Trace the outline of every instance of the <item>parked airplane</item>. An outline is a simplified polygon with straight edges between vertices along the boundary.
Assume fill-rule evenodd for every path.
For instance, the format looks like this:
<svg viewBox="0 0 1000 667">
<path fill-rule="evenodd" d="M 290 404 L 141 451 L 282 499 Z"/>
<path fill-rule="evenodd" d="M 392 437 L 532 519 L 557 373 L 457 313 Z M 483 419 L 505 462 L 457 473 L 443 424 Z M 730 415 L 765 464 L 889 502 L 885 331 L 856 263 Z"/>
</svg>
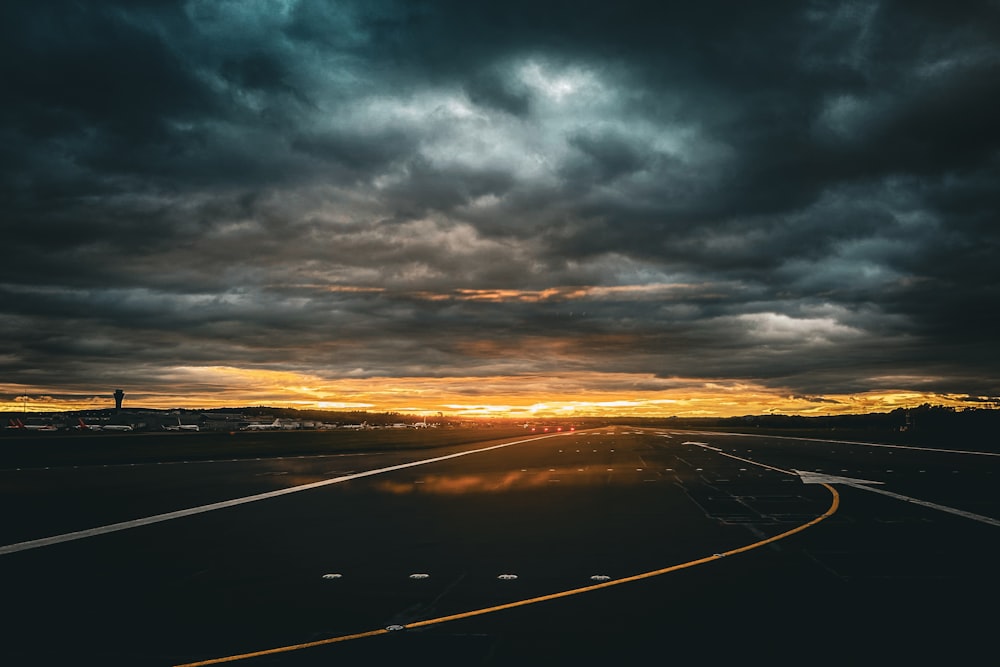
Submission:
<svg viewBox="0 0 1000 667">
<path fill-rule="evenodd" d="M 97 431 L 101 430 L 101 427 L 96 425 L 89 425 L 84 422 L 82 418 L 78 418 L 78 424 L 74 428 L 81 430 L 88 430 Z"/>
<path fill-rule="evenodd" d="M 133 427 L 129 425 L 108 424 L 102 426 L 101 430 L 106 431 L 118 431 L 120 432 L 133 431 Z"/>
<path fill-rule="evenodd" d="M 349 424 L 340 426 L 340 428 L 345 429 L 361 430 L 370 428 L 366 421 L 359 424 Z"/>
<path fill-rule="evenodd" d="M 194 424 L 183 424 L 178 416 L 177 421 L 177 425 L 173 426 L 164 425 L 163 428 L 169 431 L 199 431 L 200 429 L 198 425 Z"/>
<path fill-rule="evenodd" d="M 127 425 L 108 424 L 106 425 L 91 425 L 84 422 L 82 418 L 78 418 L 78 424 L 77 428 L 81 430 L 102 431 L 116 431 L 121 432 L 132 431 L 134 427 Z"/>
<path fill-rule="evenodd" d="M 18 418 L 10 418 L 8 428 L 36 431 L 41 431 L 50 432 L 59 430 L 56 426 L 50 424 L 48 425 L 25 424 Z"/>
<path fill-rule="evenodd" d="M 281 429 L 280 418 L 276 418 L 271 424 L 249 424 L 243 428 L 246 430 L 266 430 Z"/>
</svg>

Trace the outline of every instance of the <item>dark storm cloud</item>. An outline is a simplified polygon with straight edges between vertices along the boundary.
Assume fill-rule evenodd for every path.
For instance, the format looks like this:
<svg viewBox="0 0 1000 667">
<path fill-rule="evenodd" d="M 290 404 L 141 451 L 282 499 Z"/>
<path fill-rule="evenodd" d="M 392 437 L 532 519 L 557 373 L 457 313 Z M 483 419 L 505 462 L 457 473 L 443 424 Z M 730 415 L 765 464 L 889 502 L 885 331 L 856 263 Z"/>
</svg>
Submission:
<svg viewBox="0 0 1000 667">
<path fill-rule="evenodd" d="M 1000 168 L 1000 9 L 995 3 L 793 2 L 611 3 L 305 2 L 13 3 L 1 10 L 3 90 L 0 166 L 5 261 L 0 271 L 6 349 L 0 367 L 13 383 L 73 376 L 105 378 L 114 353 L 142 360 L 144 372 L 188 363 L 309 370 L 322 376 L 407 374 L 435 376 L 581 370 L 760 381 L 797 396 L 891 388 L 892 378 L 920 378 L 921 390 L 1000 395 L 993 343 L 1000 337 L 999 196 Z M 602 293 L 587 289 L 660 285 L 687 287 Z"/>
</svg>

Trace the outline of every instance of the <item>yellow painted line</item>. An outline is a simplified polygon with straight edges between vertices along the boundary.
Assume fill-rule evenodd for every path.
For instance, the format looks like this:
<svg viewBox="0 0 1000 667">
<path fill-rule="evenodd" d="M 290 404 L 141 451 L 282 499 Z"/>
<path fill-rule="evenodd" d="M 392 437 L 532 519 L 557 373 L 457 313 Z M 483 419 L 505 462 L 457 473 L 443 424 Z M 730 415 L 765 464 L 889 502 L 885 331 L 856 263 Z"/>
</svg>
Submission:
<svg viewBox="0 0 1000 667">
<path fill-rule="evenodd" d="M 331 638 L 305 643 L 235 655 L 180 665 L 176 667 L 194 667 L 219 664 L 287 652 L 346 641 L 390 633 L 385 629 L 376 630 Z"/>
<path fill-rule="evenodd" d="M 719 560 L 725 557 L 747 552 L 778 541 L 803 531 L 830 517 L 839 509 L 840 499 L 839 494 L 833 486 L 822 484 L 832 495 L 831 505 L 826 512 L 806 523 L 769 538 L 724 552 L 664 568 L 646 572 L 615 580 L 504 604 L 416 622 L 405 625 L 405 629 L 430 626 L 577 595 L 657 576 Z M 370 631 L 248 653 L 177 665 L 174 667 L 202 667 L 309 648 L 390 633 L 386 628 Z"/>
</svg>

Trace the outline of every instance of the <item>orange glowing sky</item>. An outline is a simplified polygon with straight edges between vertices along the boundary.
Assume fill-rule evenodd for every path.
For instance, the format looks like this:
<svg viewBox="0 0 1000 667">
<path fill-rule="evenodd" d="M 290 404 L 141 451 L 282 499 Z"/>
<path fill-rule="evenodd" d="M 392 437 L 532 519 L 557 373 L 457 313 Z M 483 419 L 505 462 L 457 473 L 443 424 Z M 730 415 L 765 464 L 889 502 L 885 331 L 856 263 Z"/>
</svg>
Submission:
<svg viewBox="0 0 1000 667">
<path fill-rule="evenodd" d="M 180 408 L 200 409 L 261 406 L 339 411 L 397 412 L 420 415 L 442 413 L 449 416 L 523 418 L 590 416 L 685 417 L 723 417 L 774 413 L 809 416 L 883 412 L 929 403 L 960 408 L 982 406 L 966 397 L 919 391 L 875 391 L 851 395 L 795 396 L 749 382 L 690 379 L 683 381 L 625 374 L 569 373 L 562 376 L 346 379 L 332 382 L 311 375 L 288 372 L 249 370 L 227 367 L 180 367 L 173 369 L 172 379 L 204 390 L 186 394 L 126 392 L 125 406 L 159 409 Z M 112 405 L 111 392 L 58 399 L 39 387 L 29 394 L 21 387 L 0 384 L 0 390 L 19 398 L 3 407 L 8 411 L 51 411 L 102 408 Z"/>
</svg>

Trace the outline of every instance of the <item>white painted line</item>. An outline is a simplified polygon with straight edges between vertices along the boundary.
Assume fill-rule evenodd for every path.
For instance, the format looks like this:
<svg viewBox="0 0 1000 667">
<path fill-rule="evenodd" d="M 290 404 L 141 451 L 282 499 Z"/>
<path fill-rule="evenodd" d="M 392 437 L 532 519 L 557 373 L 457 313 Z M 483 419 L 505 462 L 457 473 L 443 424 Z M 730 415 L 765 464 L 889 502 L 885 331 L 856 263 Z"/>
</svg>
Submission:
<svg viewBox="0 0 1000 667">
<path fill-rule="evenodd" d="M 965 450 L 925 447 L 879 443 L 798 437 L 730 432 L 697 431 L 698 435 L 733 436 L 738 437 L 792 440 L 826 443 L 831 443 L 872 447 L 930 452 L 1000 457 L 1000 452 L 989 452 L 973 450 Z"/>
<path fill-rule="evenodd" d="M 523 439 L 479 449 L 472 450 L 351 474 L 307 484 L 209 504 L 151 516 L 23 542 L 0 546 L 0 555 L 22 551 L 77 540 L 129 529 L 268 499 L 370 476 L 376 475 L 494 450 L 561 435 L 557 433 Z"/>
<path fill-rule="evenodd" d="M 707 449 L 710 449 L 723 456 L 750 464 L 760 468 L 770 469 L 787 475 L 795 475 L 796 473 L 785 470 L 758 462 L 753 460 L 740 457 L 726 453 L 716 448 L 709 447 L 704 445 L 700 445 Z M 784 480 L 785 481 L 795 482 L 795 479 Z M 696 469 L 701 471 L 701 468 Z"/>
<path fill-rule="evenodd" d="M 813 473 L 794 471 L 802 480 L 804 484 L 818 483 L 823 484 L 840 484 L 876 493 L 899 500 L 919 505 L 990 525 L 1000 527 L 1000 521 L 984 516 L 902 495 L 882 489 L 874 488 L 870 485 L 879 485 L 883 482 L 825 475 L 817 475 Z"/>
</svg>

